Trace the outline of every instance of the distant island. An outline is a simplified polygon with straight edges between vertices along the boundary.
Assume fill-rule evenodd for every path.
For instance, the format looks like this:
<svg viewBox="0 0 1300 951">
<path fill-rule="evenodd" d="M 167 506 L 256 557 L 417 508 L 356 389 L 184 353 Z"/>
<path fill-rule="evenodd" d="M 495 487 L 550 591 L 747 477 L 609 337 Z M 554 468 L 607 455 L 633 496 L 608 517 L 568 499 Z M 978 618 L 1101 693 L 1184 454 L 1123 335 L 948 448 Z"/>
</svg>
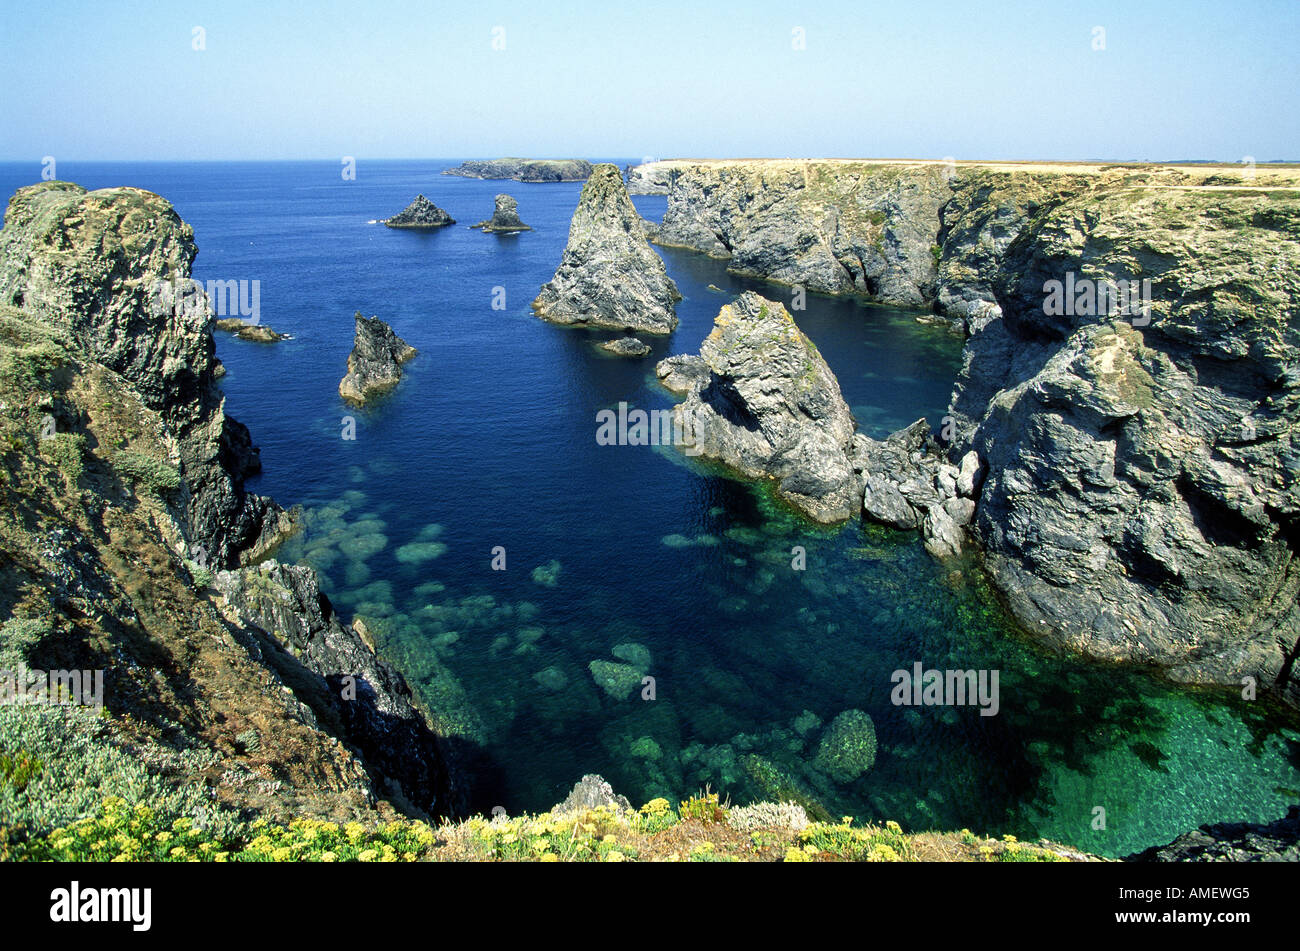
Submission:
<svg viewBox="0 0 1300 951">
<path fill-rule="evenodd" d="M 481 179 L 509 179 L 524 182 L 571 182 L 586 181 L 593 169 L 592 163 L 579 159 L 537 159 L 502 158 L 486 161 L 467 161 L 455 168 L 445 170 L 442 174 Z"/>
</svg>

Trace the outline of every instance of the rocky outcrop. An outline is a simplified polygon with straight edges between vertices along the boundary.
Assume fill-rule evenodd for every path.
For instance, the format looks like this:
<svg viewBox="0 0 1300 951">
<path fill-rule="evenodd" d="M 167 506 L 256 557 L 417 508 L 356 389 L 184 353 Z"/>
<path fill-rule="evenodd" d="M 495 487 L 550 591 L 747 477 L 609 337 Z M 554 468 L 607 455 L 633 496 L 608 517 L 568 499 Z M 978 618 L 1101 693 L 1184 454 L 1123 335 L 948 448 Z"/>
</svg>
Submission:
<svg viewBox="0 0 1300 951">
<path fill-rule="evenodd" d="M 748 291 L 720 310 L 711 333 L 702 344 L 698 360 L 671 359 L 660 364 L 656 375 L 670 388 L 686 387 L 686 399 L 673 410 L 679 426 L 693 439 L 692 452 L 722 462 L 749 477 L 775 479 L 777 495 L 819 522 L 831 523 L 847 519 L 861 512 L 861 486 L 851 459 L 855 423 L 836 380 L 813 342 L 800 332 L 789 312 L 781 305 Z"/>
<path fill-rule="evenodd" d="M 602 342 L 599 346 L 603 351 L 622 357 L 639 358 L 649 355 L 651 351 L 651 347 L 635 337 L 626 337 L 626 336 Z"/>
<path fill-rule="evenodd" d="M 239 339 L 262 343 L 273 343 L 292 338 L 285 334 L 280 334 L 269 327 L 258 323 L 250 323 L 240 318 L 222 318 L 215 321 L 216 329 L 231 333 Z"/>
<path fill-rule="evenodd" d="M 576 159 L 539 159 L 504 158 L 486 161 L 467 161 L 455 168 L 446 170 L 441 174 L 463 177 L 494 180 L 509 179 L 524 182 L 567 182 L 586 181 L 593 169 L 593 165 L 588 161 Z"/>
<path fill-rule="evenodd" d="M 1151 848 L 1124 858 L 1131 862 L 1300 862 L 1300 805 L 1291 806 L 1286 817 L 1270 823 L 1225 823 L 1204 825 L 1195 831 L 1183 834 L 1167 845 Z"/>
<path fill-rule="evenodd" d="M 257 470 L 256 453 L 246 429 L 224 414 L 224 399 L 214 383 L 217 364 L 211 330 L 213 314 L 203 287 L 189 277 L 196 252 L 192 229 L 157 195 L 131 187 L 88 191 L 71 183 L 51 182 L 20 189 L 10 201 L 0 236 L 0 299 L 63 331 L 89 359 L 121 375 L 137 389 L 146 407 L 158 413 L 183 483 L 177 499 L 188 546 L 217 567 L 257 557 L 281 538 L 291 523 L 277 504 L 244 490 L 243 476 Z"/>
<path fill-rule="evenodd" d="M 983 474 L 978 455 L 973 451 L 968 452 L 956 466 L 949 464 L 942 446 L 932 437 L 928 422 L 923 418 L 880 442 L 858 434 L 854 438 L 853 463 L 863 482 L 863 511 L 867 518 L 899 529 L 920 530 L 927 549 L 938 558 L 952 558 L 962 553 L 976 508 L 975 503 Z"/>
<path fill-rule="evenodd" d="M 382 221 L 387 227 L 401 229 L 434 229 L 454 224 L 455 220 L 445 211 L 434 204 L 422 194 L 418 194 L 414 200 L 400 213 Z"/>
<path fill-rule="evenodd" d="M 394 333 L 391 327 L 376 316 L 366 318 L 358 311 L 355 315 L 355 327 L 354 346 L 348 358 L 348 369 L 339 386 L 340 396 L 352 403 L 363 404 L 371 397 L 395 387 L 401 378 L 401 365 L 415 356 L 417 351 Z"/>
<path fill-rule="evenodd" d="M 262 640 L 265 657 L 321 722 L 358 753 L 386 797 L 430 815 L 446 815 L 451 809 L 451 791 L 440 740 L 418 708 L 406 680 L 388 663 L 376 656 L 361 626 L 344 627 L 319 588 L 314 570 L 304 566 L 288 566 L 269 561 L 242 570 L 217 572 L 214 580 L 234 623 L 243 625 Z"/>
<path fill-rule="evenodd" d="M 1007 250 L 994 285 L 1001 316 L 971 336 L 951 407 L 955 454 L 972 448 L 989 467 L 974 523 L 989 569 L 1016 614 L 1043 637 L 1094 657 L 1152 664 L 1179 680 L 1240 686 L 1244 677 L 1300 702 L 1294 662 L 1300 645 L 1300 372 L 1300 199 L 1293 194 L 1135 188 L 1065 201 L 1042 213 Z M 1044 287 L 1070 275 L 1081 289 L 1091 282 L 1150 281 L 1150 307 L 1126 316 L 1058 313 Z"/>
<path fill-rule="evenodd" d="M 669 207 L 658 239 L 731 259 L 733 270 L 831 293 L 854 293 L 928 308 L 970 337 L 939 446 L 912 428 L 879 443 L 858 437 L 854 452 L 868 518 L 921 530 L 932 552 L 947 558 L 974 539 L 1013 612 L 1038 636 L 1092 657 L 1154 666 L 1177 680 L 1241 687 L 1243 677 L 1296 703 L 1300 697 L 1295 668 L 1300 648 L 1296 423 L 1300 410 L 1296 316 L 1300 306 L 1300 206 L 1293 169 L 1259 170 L 1250 184 L 1221 170 L 1194 167 L 834 162 L 680 162 L 657 163 L 654 175 L 670 182 Z M 1128 311 L 1097 305 L 1097 287 L 1136 291 Z M 685 362 L 660 373 L 666 386 L 683 384 L 698 369 Z M 963 471 L 985 482 L 955 489 Z"/>
<path fill-rule="evenodd" d="M 730 271 L 825 293 L 859 293 L 887 303 L 922 306 L 930 299 L 937 269 L 933 252 L 939 229 L 939 210 L 952 195 L 942 166 L 896 166 L 865 163 L 769 162 L 670 162 L 634 170 L 634 180 L 668 180 L 668 206 L 654 241 L 660 245 L 688 247 L 728 261 Z"/>
<path fill-rule="evenodd" d="M 488 220 L 480 222 L 470 227 L 490 233 L 513 233 L 532 230 L 530 226 L 523 223 L 518 214 L 517 201 L 512 197 L 506 194 L 498 194 L 495 198 L 495 205 L 493 217 Z"/>
<path fill-rule="evenodd" d="M 676 328 L 675 302 L 682 298 L 661 260 L 647 242 L 638 215 L 626 191 L 617 167 L 609 163 L 596 166 L 582 191 L 559 268 L 531 305 L 539 317 L 552 323 L 665 334 Z"/>
<path fill-rule="evenodd" d="M 0 380 L 6 466 L 24 475 L 0 485 L 0 555 L 9 582 L 0 593 L 0 651 L 19 650 L 24 663 L 103 670 L 105 707 L 89 742 L 97 756 L 137 761 L 150 776 L 144 789 L 134 773 L 104 774 L 96 794 L 142 797 L 161 810 L 177 795 L 201 806 L 184 811 L 194 822 L 229 821 L 231 808 L 265 816 L 376 820 L 399 812 L 440 816 L 457 807 L 439 739 L 396 671 L 375 656 L 361 630 L 340 625 L 309 568 L 268 563 L 236 568 L 258 558 L 288 525 L 286 512 L 242 491 L 242 478 L 261 467 L 246 428 L 225 417 L 215 388 L 211 311 L 202 288 L 188 277 L 194 251 L 191 232 L 160 197 L 130 188 L 87 192 L 73 185 L 54 183 L 22 190 L 14 197 L 0 241 Z M 11 620 L 58 637 L 13 639 Z M 57 432 L 44 435 L 47 417 Z"/>
<path fill-rule="evenodd" d="M 551 811 L 553 815 L 558 816 L 574 813 L 582 813 L 599 808 L 603 808 L 618 812 L 633 811 L 633 807 L 627 798 L 614 792 L 610 784 L 596 773 L 583 776 L 562 802 L 554 806 Z"/>
</svg>

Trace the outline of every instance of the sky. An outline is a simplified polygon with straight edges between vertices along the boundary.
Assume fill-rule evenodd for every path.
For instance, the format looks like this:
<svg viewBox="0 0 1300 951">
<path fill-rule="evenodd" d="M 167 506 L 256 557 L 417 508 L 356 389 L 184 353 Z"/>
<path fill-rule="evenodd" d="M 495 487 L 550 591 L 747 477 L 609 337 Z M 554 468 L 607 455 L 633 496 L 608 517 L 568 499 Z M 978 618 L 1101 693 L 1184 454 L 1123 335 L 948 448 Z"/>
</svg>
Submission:
<svg viewBox="0 0 1300 951">
<path fill-rule="evenodd" d="M 0 0 L 0 160 L 183 160 L 495 157 L 858 157 L 1081 160 L 1300 159 L 1300 0 L 983 0 L 861 0 L 846 2 L 547 2 L 278 2 L 274 0 L 25 2 Z"/>
</svg>

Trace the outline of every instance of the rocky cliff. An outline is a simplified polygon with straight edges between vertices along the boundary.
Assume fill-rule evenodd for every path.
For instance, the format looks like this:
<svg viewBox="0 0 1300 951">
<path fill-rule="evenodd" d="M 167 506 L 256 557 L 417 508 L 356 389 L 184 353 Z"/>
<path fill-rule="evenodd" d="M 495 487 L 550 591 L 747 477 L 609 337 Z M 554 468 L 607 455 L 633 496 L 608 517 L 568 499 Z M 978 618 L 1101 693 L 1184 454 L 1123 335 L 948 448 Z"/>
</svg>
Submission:
<svg viewBox="0 0 1300 951">
<path fill-rule="evenodd" d="M 676 328 L 675 302 L 682 298 L 661 260 L 648 243 L 638 215 L 628 195 L 618 168 L 611 164 L 597 165 L 584 187 L 572 219 L 568 241 L 554 278 L 543 287 L 531 306 L 541 319 L 554 323 L 665 334 Z"/>
<path fill-rule="evenodd" d="M 1259 168 L 1248 181 L 1239 170 L 1207 167 L 675 160 L 633 170 L 634 177 L 669 183 L 668 208 L 656 240 L 729 259 L 735 271 L 829 293 L 858 293 L 885 302 L 918 306 L 920 318 L 946 320 L 969 339 L 947 419 L 931 421 L 943 442 L 914 427 L 881 443 L 857 439 L 854 466 L 863 476 L 866 515 L 899 527 L 918 527 L 937 556 L 950 557 L 972 538 L 1015 614 L 1036 634 L 1093 657 L 1155 666 L 1175 679 L 1240 687 L 1243 678 L 1300 703 L 1295 661 L 1300 647 L 1300 524 L 1297 520 L 1297 421 L 1300 417 L 1300 178 L 1292 168 Z"/>
<path fill-rule="evenodd" d="M 243 477 L 260 466 L 247 429 L 224 414 L 224 399 L 214 384 L 215 346 L 211 332 L 213 316 L 206 294 L 189 276 L 196 251 L 192 231 L 164 199 L 139 189 L 119 188 L 89 192 L 73 184 L 53 182 L 19 190 L 9 203 L 0 237 L 0 301 L 37 316 L 43 323 L 62 332 L 89 359 L 121 375 L 137 390 L 146 408 L 160 416 L 169 464 L 178 468 L 183 484 L 175 504 L 182 512 L 187 548 L 222 567 L 264 553 L 289 529 L 288 516 L 271 501 L 243 490 Z"/>
<path fill-rule="evenodd" d="M 586 181 L 594 166 L 586 160 L 572 159 L 537 159 L 504 158 L 484 161 L 467 161 L 455 168 L 446 170 L 441 174 L 490 180 L 511 179 L 523 182 L 559 182 Z"/>
<path fill-rule="evenodd" d="M 188 278 L 195 250 L 190 229 L 159 196 L 128 188 L 87 192 L 71 184 L 51 183 L 18 191 L 0 232 L 0 456 L 0 667 L 104 670 L 104 717 L 73 708 L 0 708 L 4 744 L 32 754 L 39 767 L 26 790 L 5 787 L 1 840 L 35 834 L 88 813 L 87 783 L 97 797 L 119 795 L 213 831 L 253 815 L 375 820 L 384 815 L 447 815 L 455 806 L 441 741 L 398 674 L 377 657 L 362 632 L 340 625 L 310 571 L 265 561 L 263 549 L 288 523 L 278 506 L 243 491 L 242 476 L 257 464 L 246 430 L 225 416 L 213 375 L 212 313 L 202 289 Z"/>
</svg>

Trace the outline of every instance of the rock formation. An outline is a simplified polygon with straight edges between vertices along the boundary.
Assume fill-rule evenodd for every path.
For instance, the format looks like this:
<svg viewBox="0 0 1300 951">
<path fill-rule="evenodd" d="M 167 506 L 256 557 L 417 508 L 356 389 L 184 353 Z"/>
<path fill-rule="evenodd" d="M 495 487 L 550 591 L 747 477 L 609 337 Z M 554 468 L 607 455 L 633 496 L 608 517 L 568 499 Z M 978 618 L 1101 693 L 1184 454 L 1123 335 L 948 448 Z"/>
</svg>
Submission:
<svg viewBox="0 0 1300 951">
<path fill-rule="evenodd" d="M 926 305 L 969 337 L 940 446 L 914 427 L 881 442 L 857 438 L 853 454 L 868 518 L 921 529 L 932 552 L 949 557 L 971 537 L 983 548 L 985 564 L 1016 616 L 1041 638 L 1097 658 L 1156 666 L 1176 680 L 1240 687 L 1242 677 L 1300 704 L 1300 519 L 1296 433 L 1300 410 L 1300 340 L 1294 326 L 1300 306 L 1300 202 L 1294 170 L 1260 168 L 1251 184 L 1219 170 L 1194 167 L 741 161 L 658 163 L 654 175 L 670 182 L 669 204 L 658 240 L 728 257 L 734 270 L 831 293 L 864 293 L 882 301 Z M 1098 286 L 1137 290 L 1137 308 L 1096 307 Z M 659 371 L 665 386 L 684 386 L 699 369 L 683 361 Z M 1048 301 L 1053 281 L 1072 294 L 1068 306 Z"/>
<path fill-rule="evenodd" d="M 857 433 L 854 440 L 853 462 L 863 481 L 863 511 L 869 519 L 901 529 L 920 529 L 928 551 L 939 557 L 952 557 L 961 553 L 976 507 L 975 499 L 982 479 L 982 471 L 978 455 L 970 450 L 955 467 L 946 461 L 946 453 L 932 437 L 928 421 L 921 419 L 879 442 Z"/>
<path fill-rule="evenodd" d="M 541 159 L 502 158 L 488 161 L 467 161 L 455 168 L 446 170 L 441 174 L 464 177 L 495 180 L 511 179 L 523 182 L 567 182 L 586 181 L 593 169 L 592 164 L 584 160 L 572 159 Z"/>
<path fill-rule="evenodd" d="M 470 227 L 486 232 L 497 233 L 511 233 L 532 230 L 530 226 L 523 223 L 518 214 L 517 201 L 512 197 L 506 194 L 498 194 L 495 198 L 495 204 L 494 213 L 491 219 L 480 222 Z"/>
<path fill-rule="evenodd" d="M 446 212 L 434 204 L 421 194 L 420 194 L 400 213 L 382 221 L 387 227 L 403 229 L 433 229 L 454 224 L 455 220 Z"/>
<path fill-rule="evenodd" d="M 20 189 L 11 199 L 0 236 L 0 299 L 64 333 L 92 361 L 118 373 L 136 387 L 146 408 L 159 414 L 184 485 L 176 503 L 183 509 L 188 544 L 203 550 L 213 566 L 229 566 L 260 555 L 275 544 L 291 526 L 286 513 L 271 501 L 243 490 L 243 477 L 259 468 L 247 429 L 224 414 L 224 399 L 213 383 L 217 366 L 211 329 L 213 314 L 203 287 L 189 277 L 196 251 L 192 231 L 163 198 L 133 187 L 88 191 L 71 183 L 52 182 Z"/>
<path fill-rule="evenodd" d="M 243 476 L 260 467 L 247 430 L 226 416 L 216 388 L 212 311 L 189 271 L 195 252 L 190 228 L 156 195 L 127 187 L 94 192 L 58 182 L 21 189 L 12 199 L 0 239 L 0 398 L 4 406 L 6 468 L 23 472 L 22 480 L 5 480 L 0 518 L 0 560 L 7 565 L 0 650 L 35 668 L 70 666 L 104 670 L 106 705 L 92 732 L 75 740 L 100 762 L 131 762 L 149 775 L 147 785 L 115 769 L 97 778 L 99 796 L 141 796 L 160 811 L 185 801 L 184 817 L 203 827 L 230 821 L 234 809 L 275 818 L 378 819 L 382 814 L 447 815 L 456 807 L 440 738 L 413 704 L 403 678 L 376 657 L 361 632 L 339 625 L 311 570 L 263 561 L 265 546 L 292 526 L 282 509 L 243 490 Z M 15 640 L 15 625 L 58 635 Z M 79 717 L 60 715 L 59 732 L 76 733 Z M 57 433 L 43 436 L 46 417 Z"/>
<path fill-rule="evenodd" d="M 1082 196 L 1043 211 L 1007 251 L 993 286 L 1001 316 L 971 336 L 951 407 L 954 455 L 972 448 L 989 466 L 974 522 L 988 568 L 1017 615 L 1051 641 L 1105 660 L 1135 660 L 1160 667 L 1175 679 L 1240 686 L 1245 676 L 1300 703 L 1295 663 L 1300 646 L 1300 337 L 1300 198 L 1294 193 L 1243 193 L 1142 188 Z M 1138 272 L 1152 282 L 1149 312 L 1120 317 L 1058 314 L 1044 303 L 1046 283 L 1072 273 L 1082 281 L 1126 282 Z"/>
<path fill-rule="evenodd" d="M 602 342 L 599 346 L 602 350 L 621 357 L 638 358 L 651 354 L 651 347 L 635 337 L 626 337 L 626 336 Z"/>
<path fill-rule="evenodd" d="M 641 221 L 627 193 L 617 167 L 611 164 L 597 165 L 584 187 L 571 223 L 568 242 L 553 280 L 544 285 L 531 306 L 540 318 L 554 323 L 665 334 L 676 328 L 675 302 L 682 298 L 674 282 L 668 277 L 663 262 L 646 241 Z"/>
<path fill-rule="evenodd" d="M 670 166 L 659 163 L 647 163 L 642 165 L 630 166 L 626 169 L 626 180 L 629 195 L 666 195 L 670 192 L 672 170 Z"/>
<path fill-rule="evenodd" d="M 661 362 L 656 374 L 668 385 L 688 386 L 685 401 L 673 410 L 682 430 L 693 437 L 695 453 L 723 462 L 751 478 L 774 478 L 777 494 L 819 522 L 832 523 L 858 515 L 861 509 L 860 483 L 851 461 L 855 423 L 834 377 L 815 345 L 800 332 L 785 307 L 748 291 L 718 312 L 713 330 L 700 349 L 699 362 L 678 359 Z"/>
<path fill-rule="evenodd" d="M 1168 845 L 1153 847 L 1123 859 L 1133 862 L 1300 862 L 1300 805 L 1292 805 L 1286 816 L 1270 823 L 1219 823 L 1203 825 L 1196 830 L 1179 836 Z"/>
<path fill-rule="evenodd" d="M 223 318 L 215 320 L 215 327 L 220 330 L 231 333 L 240 339 L 254 342 L 269 343 L 290 339 L 289 335 L 279 333 L 265 325 L 247 322 L 241 318 Z"/>
<path fill-rule="evenodd" d="M 348 371 L 339 384 L 339 395 L 351 403 L 362 404 L 371 396 L 395 387 L 401 378 L 401 365 L 415 356 L 418 352 L 394 333 L 390 326 L 375 316 L 366 318 L 358 311 L 355 315 L 355 329 L 354 346 L 348 358 Z"/>
</svg>

